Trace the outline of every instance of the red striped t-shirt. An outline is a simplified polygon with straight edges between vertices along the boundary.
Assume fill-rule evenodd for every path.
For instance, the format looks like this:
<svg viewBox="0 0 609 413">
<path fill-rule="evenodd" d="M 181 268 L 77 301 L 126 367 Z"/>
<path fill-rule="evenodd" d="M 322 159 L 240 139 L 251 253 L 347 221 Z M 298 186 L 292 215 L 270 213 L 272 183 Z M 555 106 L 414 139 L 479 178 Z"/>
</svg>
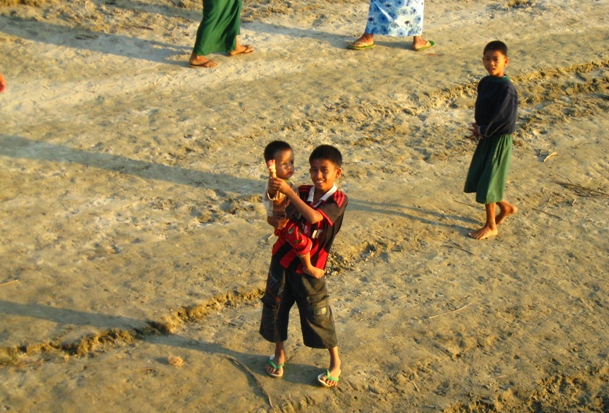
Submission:
<svg viewBox="0 0 609 413">
<path fill-rule="evenodd" d="M 298 193 L 300 198 L 323 215 L 322 221 L 312 225 L 297 212 L 290 219 L 297 222 L 302 233 L 312 240 L 311 259 L 313 266 L 323 269 L 325 268 L 332 243 L 342 224 L 344 214 L 348 201 L 347 196 L 335 186 L 323 195 L 317 203 L 313 205 L 313 197 L 315 189 L 313 185 L 303 185 L 298 188 Z M 272 253 L 275 258 L 279 258 L 282 267 L 295 270 L 299 273 L 303 273 L 300 258 L 287 241 L 280 236 L 273 247 Z"/>
</svg>

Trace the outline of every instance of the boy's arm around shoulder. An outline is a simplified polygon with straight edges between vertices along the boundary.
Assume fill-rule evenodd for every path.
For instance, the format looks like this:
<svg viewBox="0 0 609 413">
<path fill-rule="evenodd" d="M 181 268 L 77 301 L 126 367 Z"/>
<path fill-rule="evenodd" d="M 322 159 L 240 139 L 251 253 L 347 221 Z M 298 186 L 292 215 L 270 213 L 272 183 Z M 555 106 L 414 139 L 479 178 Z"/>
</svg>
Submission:
<svg viewBox="0 0 609 413">
<path fill-rule="evenodd" d="M 323 214 L 311 207 L 299 197 L 298 193 L 288 184 L 284 181 L 280 179 L 276 179 L 273 186 L 278 185 L 278 190 L 286 195 L 292 204 L 300 213 L 303 218 L 310 223 L 313 224 L 320 222 L 324 219 Z"/>
<path fill-rule="evenodd" d="M 310 223 L 313 224 L 320 222 L 324 219 L 324 216 L 318 211 L 310 206 L 300 198 L 298 194 L 294 190 L 290 190 L 290 193 L 285 194 L 290 200 L 293 205 L 300 213 L 303 218 Z"/>
</svg>

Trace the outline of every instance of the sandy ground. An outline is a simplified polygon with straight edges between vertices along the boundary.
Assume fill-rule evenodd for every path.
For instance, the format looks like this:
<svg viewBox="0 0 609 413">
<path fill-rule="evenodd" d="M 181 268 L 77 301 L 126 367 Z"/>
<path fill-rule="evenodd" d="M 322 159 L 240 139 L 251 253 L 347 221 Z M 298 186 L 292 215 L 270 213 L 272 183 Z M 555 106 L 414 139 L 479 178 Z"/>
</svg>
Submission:
<svg viewBox="0 0 609 413">
<path fill-rule="evenodd" d="M 256 45 L 255 53 L 241 57 L 211 56 L 220 62 L 215 70 L 194 70 L 186 67 L 201 13 L 200 3 L 188 0 L 70 0 L 0 8 L 0 70 L 10 82 L 0 104 L 0 411 L 33 412 L 267 411 L 358 412 L 609 412 L 609 138 L 608 1 L 537 0 L 513 8 L 500 1 L 427 0 L 424 35 L 438 45 L 420 54 L 410 50 L 410 39 L 377 38 L 377 48 L 363 52 L 346 51 L 344 45 L 362 32 L 368 7 L 366 1 L 244 1 L 242 42 Z M 316 386 L 314 378 L 327 366 L 327 352 L 305 348 L 294 317 L 284 379 L 267 378 L 262 368 L 273 347 L 257 334 L 263 286 L 272 242 L 260 200 L 265 175 L 261 156 L 263 147 L 274 138 L 287 140 L 295 146 L 298 182 L 307 182 L 307 156 L 317 144 L 332 143 L 344 152 L 345 173 L 339 184 L 351 199 L 327 272 L 344 364 L 340 387 L 333 391 Z M 498 238 L 478 242 L 466 236 L 483 222 L 483 208 L 461 189 L 475 143 L 467 138 L 467 124 L 472 121 L 476 83 L 485 73 L 480 61 L 483 45 L 497 37 L 510 45 L 509 73 L 520 92 L 521 105 L 507 195 L 521 210 L 501 226 Z"/>
</svg>

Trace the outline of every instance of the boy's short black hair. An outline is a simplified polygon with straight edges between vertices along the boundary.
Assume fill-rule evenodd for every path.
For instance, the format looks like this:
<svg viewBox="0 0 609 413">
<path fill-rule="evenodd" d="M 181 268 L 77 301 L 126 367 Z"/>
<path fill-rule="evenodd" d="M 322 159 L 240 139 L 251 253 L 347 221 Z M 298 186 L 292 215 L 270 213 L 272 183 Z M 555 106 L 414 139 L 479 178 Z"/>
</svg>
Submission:
<svg viewBox="0 0 609 413">
<path fill-rule="evenodd" d="M 281 141 L 276 140 L 268 144 L 265 148 L 264 153 L 264 157 L 265 161 L 268 161 L 274 159 L 277 152 L 280 151 L 292 150 L 292 148 L 287 142 Z"/>
<path fill-rule="evenodd" d="M 338 149 L 330 145 L 321 145 L 314 149 L 309 158 L 309 163 L 319 159 L 323 160 L 327 160 L 333 163 L 337 167 L 342 167 L 342 155 Z"/>
<path fill-rule="evenodd" d="M 506 44 L 500 41 L 490 41 L 485 47 L 483 53 L 484 54 L 488 51 L 498 51 L 502 53 L 505 57 L 508 57 L 508 48 Z"/>
</svg>

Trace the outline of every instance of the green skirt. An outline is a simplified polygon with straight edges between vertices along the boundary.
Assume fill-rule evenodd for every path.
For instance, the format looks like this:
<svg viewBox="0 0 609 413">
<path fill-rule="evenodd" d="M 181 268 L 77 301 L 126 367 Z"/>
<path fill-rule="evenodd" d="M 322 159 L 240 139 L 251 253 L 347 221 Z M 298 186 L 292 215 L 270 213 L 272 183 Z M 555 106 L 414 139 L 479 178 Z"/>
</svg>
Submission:
<svg viewBox="0 0 609 413">
<path fill-rule="evenodd" d="M 476 193 L 476 202 L 484 204 L 489 204 L 498 202 L 503 200 L 507 177 L 511 159 L 512 147 L 512 136 L 509 134 L 487 138 L 483 138 L 478 144 L 473 156 L 466 180 L 464 191 L 467 193 Z"/>
<path fill-rule="evenodd" d="M 203 17 L 197 32 L 196 40 L 193 51 L 194 54 L 200 56 L 216 52 L 229 52 L 235 50 L 236 46 L 236 37 L 240 32 L 240 17 L 242 5 L 241 0 L 203 0 Z"/>
</svg>

